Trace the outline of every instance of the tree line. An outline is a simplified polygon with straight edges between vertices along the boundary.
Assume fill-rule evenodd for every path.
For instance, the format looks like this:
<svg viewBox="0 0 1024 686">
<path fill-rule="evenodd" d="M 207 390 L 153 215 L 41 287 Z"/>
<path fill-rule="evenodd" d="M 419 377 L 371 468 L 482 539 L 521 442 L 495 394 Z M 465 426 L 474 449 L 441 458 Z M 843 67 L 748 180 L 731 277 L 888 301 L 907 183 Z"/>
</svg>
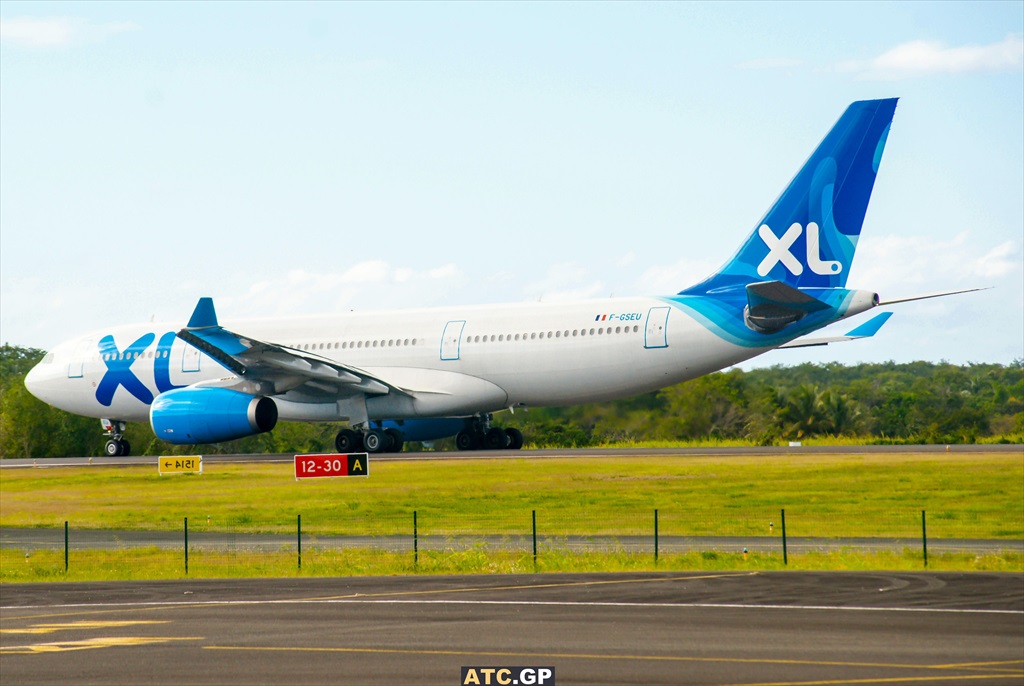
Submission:
<svg viewBox="0 0 1024 686">
<path fill-rule="evenodd" d="M 521 429 L 532 447 L 582 447 L 612 443 L 655 441 L 688 442 L 704 440 L 741 441 L 762 445 L 827 436 L 848 438 L 869 443 L 925 443 L 1024 442 L 1024 358 L 1011 363 L 954 365 L 944 362 L 879 363 L 848 365 L 834 363 L 771 367 L 751 370 L 731 369 L 624 400 L 562 408 L 542 408 L 499 414 L 495 422 Z M 38 401 L 24 388 L 24 376 L 46 353 L 41 350 L 4 344 L 0 349 L 0 458 L 31 458 L 101 455 L 104 442 L 98 420 L 68 414 Z M 135 454 L 331 452 L 337 424 L 281 422 L 273 432 L 213 446 L 172 446 L 157 440 L 148 424 L 130 424 L 126 435 Z M 452 438 L 435 443 L 437 449 L 453 449 Z"/>
</svg>

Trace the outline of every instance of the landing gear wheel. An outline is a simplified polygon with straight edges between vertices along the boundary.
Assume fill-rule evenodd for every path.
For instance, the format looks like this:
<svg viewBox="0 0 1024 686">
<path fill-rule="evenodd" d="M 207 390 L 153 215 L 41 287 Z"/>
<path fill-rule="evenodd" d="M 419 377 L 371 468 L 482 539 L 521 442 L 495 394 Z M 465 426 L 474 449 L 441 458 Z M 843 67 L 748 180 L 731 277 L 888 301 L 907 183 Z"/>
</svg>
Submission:
<svg viewBox="0 0 1024 686">
<path fill-rule="evenodd" d="M 131 453 L 130 443 L 125 439 L 120 439 L 121 449 L 120 456 L 129 456 Z"/>
<path fill-rule="evenodd" d="M 469 430 L 461 430 L 456 436 L 455 441 L 457 449 L 461 451 L 468 451 L 477 449 L 478 443 L 477 434 Z"/>
<path fill-rule="evenodd" d="M 509 437 L 503 429 L 495 427 L 488 430 L 485 435 L 484 442 L 484 446 L 490 450 L 498 450 L 505 449 L 508 445 L 509 441 Z"/>
<path fill-rule="evenodd" d="M 402 451 L 404 443 L 404 439 L 401 433 L 397 429 L 389 428 L 384 430 L 385 433 L 390 440 L 390 444 L 387 452 L 397 453 Z"/>
<path fill-rule="evenodd" d="M 121 456 L 122 452 L 122 446 L 120 440 L 111 439 L 106 442 L 104 450 L 106 455 L 109 457 Z"/>
<path fill-rule="evenodd" d="M 337 435 L 335 441 L 335 448 L 340 453 L 349 453 L 361 451 L 363 442 L 362 435 L 350 429 L 342 429 Z"/>
<path fill-rule="evenodd" d="M 386 452 L 390 443 L 390 438 L 383 430 L 377 429 L 370 429 L 363 437 L 365 449 L 369 453 L 375 453 Z"/>
<path fill-rule="evenodd" d="M 524 441 L 523 433 L 515 428 L 506 428 L 505 431 L 508 438 L 508 448 L 514 450 L 519 450 L 523 447 Z"/>
</svg>

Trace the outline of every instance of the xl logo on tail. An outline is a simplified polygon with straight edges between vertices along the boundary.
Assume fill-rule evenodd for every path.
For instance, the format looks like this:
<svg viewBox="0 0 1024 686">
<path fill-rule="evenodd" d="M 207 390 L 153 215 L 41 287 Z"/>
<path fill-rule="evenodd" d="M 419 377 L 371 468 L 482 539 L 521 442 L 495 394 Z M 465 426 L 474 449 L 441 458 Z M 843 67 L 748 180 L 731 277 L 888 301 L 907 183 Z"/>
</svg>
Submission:
<svg viewBox="0 0 1024 686">
<path fill-rule="evenodd" d="M 803 264 L 790 250 L 804 229 L 800 223 L 793 223 L 781 237 L 777 237 L 766 223 L 758 228 L 758 234 L 770 251 L 757 267 L 757 274 L 762 277 L 766 276 L 780 261 L 792 275 L 799 276 L 803 271 Z M 820 275 L 830 275 L 839 274 L 843 268 L 839 261 L 821 259 L 819 244 L 819 226 L 812 222 L 807 225 L 806 234 L 806 262 L 811 271 Z"/>
</svg>

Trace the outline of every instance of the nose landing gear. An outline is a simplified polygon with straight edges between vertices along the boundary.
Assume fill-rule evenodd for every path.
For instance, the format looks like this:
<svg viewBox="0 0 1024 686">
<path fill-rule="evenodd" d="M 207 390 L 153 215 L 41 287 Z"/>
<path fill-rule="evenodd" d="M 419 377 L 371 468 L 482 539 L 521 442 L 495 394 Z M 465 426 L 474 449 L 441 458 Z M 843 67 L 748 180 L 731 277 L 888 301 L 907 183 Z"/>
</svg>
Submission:
<svg viewBox="0 0 1024 686">
<path fill-rule="evenodd" d="M 110 437 L 104 447 L 105 454 L 109 457 L 126 456 L 130 455 L 130 443 L 122 437 L 126 427 L 126 422 L 119 420 L 100 419 L 104 430 L 104 435 Z"/>
</svg>

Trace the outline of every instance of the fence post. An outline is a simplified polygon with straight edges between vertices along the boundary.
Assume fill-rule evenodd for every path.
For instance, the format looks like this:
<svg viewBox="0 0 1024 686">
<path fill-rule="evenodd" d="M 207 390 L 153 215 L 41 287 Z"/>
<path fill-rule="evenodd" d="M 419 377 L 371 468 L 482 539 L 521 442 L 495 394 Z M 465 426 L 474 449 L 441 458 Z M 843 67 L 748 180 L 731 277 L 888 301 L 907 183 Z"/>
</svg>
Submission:
<svg viewBox="0 0 1024 686">
<path fill-rule="evenodd" d="M 785 512 L 784 507 L 781 511 L 782 542 L 783 549 L 784 565 L 788 566 L 787 539 L 786 529 Z"/>
<path fill-rule="evenodd" d="M 654 509 L 654 559 L 656 565 L 658 561 L 659 549 L 659 518 L 658 509 Z"/>
<path fill-rule="evenodd" d="M 536 572 L 537 564 L 537 535 L 536 514 L 536 510 L 532 510 L 532 532 L 533 554 L 534 571 Z"/>
<path fill-rule="evenodd" d="M 922 510 L 921 515 L 922 537 L 923 549 L 923 553 L 924 567 L 928 567 L 927 545 L 926 522 L 926 514 L 925 510 Z"/>
<path fill-rule="evenodd" d="M 186 516 L 184 519 L 184 552 L 185 574 L 188 575 L 188 519 Z"/>
<path fill-rule="evenodd" d="M 69 563 L 69 525 L 68 521 L 65 521 L 64 526 L 64 551 L 65 573 L 69 572 L 68 571 Z"/>
<path fill-rule="evenodd" d="M 298 564 L 298 569 L 301 570 L 302 554 L 302 545 L 301 522 L 301 514 L 297 514 L 297 542 Z"/>
<path fill-rule="evenodd" d="M 413 533 L 414 555 L 414 568 L 418 569 L 418 524 L 417 511 L 413 511 L 413 525 L 414 529 Z"/>
</svg>

